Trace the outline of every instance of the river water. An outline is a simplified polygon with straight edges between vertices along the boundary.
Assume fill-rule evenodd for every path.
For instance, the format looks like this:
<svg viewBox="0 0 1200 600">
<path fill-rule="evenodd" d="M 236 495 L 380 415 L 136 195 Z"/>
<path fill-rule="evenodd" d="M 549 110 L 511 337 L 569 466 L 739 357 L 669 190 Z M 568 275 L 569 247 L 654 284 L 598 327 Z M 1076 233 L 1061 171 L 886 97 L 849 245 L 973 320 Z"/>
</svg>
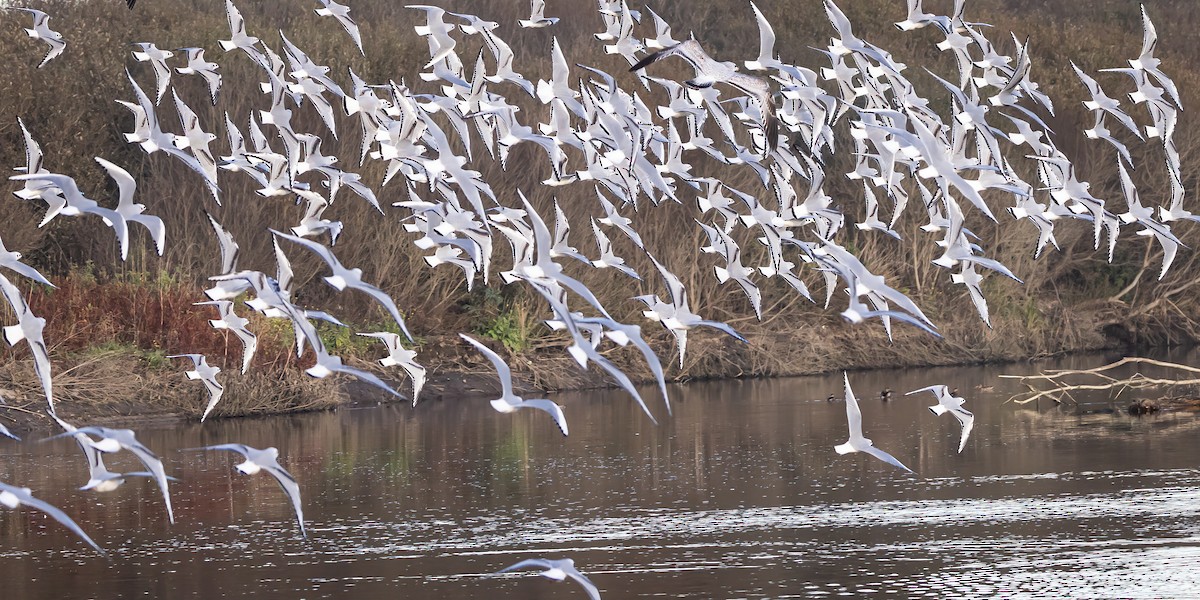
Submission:
<svg viewBox="0 0 1200 600">
<path fill-rule="evenodd" d="M 1200 420 L 1193 412 L 1130 417 L 1096 398 L 1080 397 L 1081 405 L 1018 406 L 1002 402 L 1019 388 L 996 375 L 1033 371 L 1031 365 L 855 372 L 850 380 L 861 400 L 865 434 L 918 473 L 910 475 L 861 453 L 839 456 L 832 447 L 846 440 L 845 404 L 824 399 L 841 393 L 841 376 L 673 385 L 674 414 L 655 426 L 622 393 L 559 393 L 572 433 L 564 440 L 544 413 L 504 415 L 485 402 L 430 401 L 418 407 L 390 406 L 306 415 L 141 428 L 138 438 L 161 455 L 178 482 L 170 487 L 177 523 L 169 526 L 157 487 L 137 480 L 107 495 L 74 490 L 86 480 L 86 466 L 72 440 L 0 444 L 1 481 L 32 487 L 35 495 L 60 506 L 112 555 L 107 561 L 39 512 L 0 510 L 0 564 L 5 598 L 310 598 L 501 599 L 587 598 L 580 586 L 533 575 L 495 577 L 488 575 L 525 557 L 572 558 L 609 600 L 628 598 L 769 598 L 859 596 L 877 592 L 913 597 L 1043 596 L 1200 597 Z M 243 476 L 232 471 L 240 457 L 229 452 L 180 452 L 182 448 L 227 442 L 279 447 L 282 462 L 299 480 L 310 539 L 302 539 L 282 491 L 267 475 Z M 976 417 L 974 432 L 960 455 L 958 423 L 927 411 L 931 394 L 879 401 L 880 389 L 907 390 L 940 383 L 958 387 Z M 110 469 L 139 470 L 138 465 L 113 456 Z M 1075 358 L 1072 366 L 1101 364 L 1097 358 Z"/>
</svg>

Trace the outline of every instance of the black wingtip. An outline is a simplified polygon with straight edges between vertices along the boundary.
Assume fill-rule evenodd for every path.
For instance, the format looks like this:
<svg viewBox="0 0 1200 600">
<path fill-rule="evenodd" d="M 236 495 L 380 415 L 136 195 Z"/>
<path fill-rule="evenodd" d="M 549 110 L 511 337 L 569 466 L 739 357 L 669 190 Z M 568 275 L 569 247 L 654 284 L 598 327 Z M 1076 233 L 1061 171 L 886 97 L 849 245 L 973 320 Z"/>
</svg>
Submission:
<svg viewBox="0 0 1200 600">
<path fill-rule="evenodd" d="M 630 72 L 635 72 L 644 68 L 658 59 L 662 51 L 662 50 L 649 54 L 641 59 L 630 68 Z"/>
<path fill-rule="evenodd" d="M 133 9 L 136 2 L 136 0 L 127 0 L 127 3 L 128 9 L 132 10 Z"/>
</svg>

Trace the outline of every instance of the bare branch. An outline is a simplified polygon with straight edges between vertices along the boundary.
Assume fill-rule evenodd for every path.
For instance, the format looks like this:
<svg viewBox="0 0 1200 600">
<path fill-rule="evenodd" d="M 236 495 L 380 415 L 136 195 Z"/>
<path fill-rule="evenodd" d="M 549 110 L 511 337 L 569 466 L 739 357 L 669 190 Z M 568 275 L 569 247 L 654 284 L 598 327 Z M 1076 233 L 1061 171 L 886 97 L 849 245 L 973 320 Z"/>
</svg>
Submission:
<svg viewBox="0 0 1200 600">
<path fill-rule="evenodd" d="M 1027 391 L 1013 395 L 1005 402 L 1014 402 L 1024 404 L 1044 398 L 1048 398 L 1060 403 L 1063 396 L 1073 399 L 1071 392 L 1080 391 L 1092 391 L 1117 390 L 1117 396 L 1128 390 L 1135 390 L 1165 387 L 1192 386 L 1200 385 L 1200 378 L 1172 378 L 1148 377 L 1139 372 L 1125 378 L 1119 379 L 1105 372 L 1127 364 L 1144 364 L 1187 373 L 1200 373 L 1200 368 L 1180 364 L 1137 357 L 1127 357 L 1115 362 L 1092 369 L 1072 370 L 1050 370 L 1034 375 L 1000 375 L 1001 378 L 1016 379 L 1025 385 Z M 1089 383 L 1067 384 L 1064 379 L 1073 376 L 1085 376 L 1101 380 L 1101 383 Z M 1029 382 L 1042 380 L 1052 386 L 1047 389 L 1040 389 Z"/>
</svg>

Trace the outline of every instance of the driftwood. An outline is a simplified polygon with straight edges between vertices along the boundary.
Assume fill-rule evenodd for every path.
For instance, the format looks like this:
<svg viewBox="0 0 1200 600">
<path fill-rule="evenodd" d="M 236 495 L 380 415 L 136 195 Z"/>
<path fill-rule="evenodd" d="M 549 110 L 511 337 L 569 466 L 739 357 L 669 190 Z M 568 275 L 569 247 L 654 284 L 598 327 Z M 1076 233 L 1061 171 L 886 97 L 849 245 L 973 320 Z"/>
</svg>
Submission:
<svg viewBox="0 0 1200 600">
<path fill-rule="evenodd" d="M 1144 358 L 1128 357 L 1097 368 L 1077 370 L 1050 370 L 1037 375 L 1000 375 L 1001 378 L 1016 379 L 1026 386 L 1027 390 L 1010 397 L 1007 401 L 1023 404 L 1047 398 L 1061 404 L 1064 397 L 1076 402 L 1070 392 L 1076 391 L 1117 390 L 1114 399 L 1127 390 L 1132 390 L 1200 385 L 1200 377 L 1180 378 L 1161 378 L 1144 376 L 1139 372 L 1127 377 L 1119 379 L 1108 374 L 1110 370 L 1129 364 L 1149 365 L 1169 369 L 1187 374 L 1200 375 L 1200 369 L 1186 365 Z M 1094 382 L 1073 384 L 1064 383 L 1064 378 L 1078 376 L 1089 378 Z M 1043 389 L 1035 385 L 1036 381 L 1051 386 Z"/>
</svg>

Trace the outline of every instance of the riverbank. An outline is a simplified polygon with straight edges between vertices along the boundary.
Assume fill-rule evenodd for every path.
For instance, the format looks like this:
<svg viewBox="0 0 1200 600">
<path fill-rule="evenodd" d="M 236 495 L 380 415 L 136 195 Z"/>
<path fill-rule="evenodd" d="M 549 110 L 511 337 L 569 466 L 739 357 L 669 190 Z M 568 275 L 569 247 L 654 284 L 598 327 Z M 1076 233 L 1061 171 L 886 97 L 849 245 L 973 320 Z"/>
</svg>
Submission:
<svg viewBox="0 0 1200 600">
<path fill-rule="evenodd" d="M 879 324 L 855 325 L 818 313 L 784 331 L 769 331 L 763 326 L 745 326 L 748 345 L 718 333 L 701 330 L 693 332 L 684 364 L 680 369 L 673 339 L 657 327 L 644 330 L 670 381 L 811 375 L 839 370 L 942 366 L 1030 360 L 1069 353 L 1119 349 L 1125 344 L 1120 337 L 1106 336 L 1098 316 L 1069 311 L 1076 319 L 1057 318 L 1058 328 L 1022 330 L 1007 318 L 996 319 L 996 329 L 982 331 L 966 318 L 944 324 L 942 340 L 899 325 L 890 340 Z M 59 414 L 76 423 L 128 424 L 155 420 L 197 420 L 209 398 L 202 384 L 187 379 L 188 360 L 168 360 L 161 350 L 112 341 L 53 353 L 54 388 Z M 239 373 L 241 343 L 205 328 L 195 329 L 188 323 L 205 317 L 189 304 L 165 330 L 194 330 L 215 338 L 200 345 L 212 364 L 221 366 L 225 393 L 209 419 L 273 415 L 404 401 L 346 376 L 314 379 L 302 373 L 311 361 L 311 354 L 296 360 L 285 337 L 270 337 L 275 328 L 256 319 L 264 332 L 259 354 L 247 375 Z M 428 370 L 429 376 L 418 401 L 439 402 L 483 397 L 499 391 L 492 366 L 451 332 L 418 337 L 418 359 Z M 599 369 L 581 370 L 550 337 L 539 333 L 537 346 L 509 352 L 502 342 L 474 333 L 507 358 L 520 394 L 613 387 L 613 381 Z M 16 433 L 51 428 L 28 352 L 9 353 L 0 367 L 0 395 L 8 404 L 0 407 L 0 420 Z M 376 365 L 384 350 L 366 338 L 343 340 L 334 330 L 328 338 L 352 366 L 372 372 L 410 398 L 412 385 L 399 368 L 385 369 Z M 637 350 L 603 346 L 606 356 L 639 383 L 652 383 L 650 372 Z M 656 393 L 647 387 L 645 401 L 657 414 L 662 408 Z M 1169 410 L 1188 401 L 1156 400 L 1157 409 Z M 156 295 L 169 304 L 172 293 Z"/>
</svg>

